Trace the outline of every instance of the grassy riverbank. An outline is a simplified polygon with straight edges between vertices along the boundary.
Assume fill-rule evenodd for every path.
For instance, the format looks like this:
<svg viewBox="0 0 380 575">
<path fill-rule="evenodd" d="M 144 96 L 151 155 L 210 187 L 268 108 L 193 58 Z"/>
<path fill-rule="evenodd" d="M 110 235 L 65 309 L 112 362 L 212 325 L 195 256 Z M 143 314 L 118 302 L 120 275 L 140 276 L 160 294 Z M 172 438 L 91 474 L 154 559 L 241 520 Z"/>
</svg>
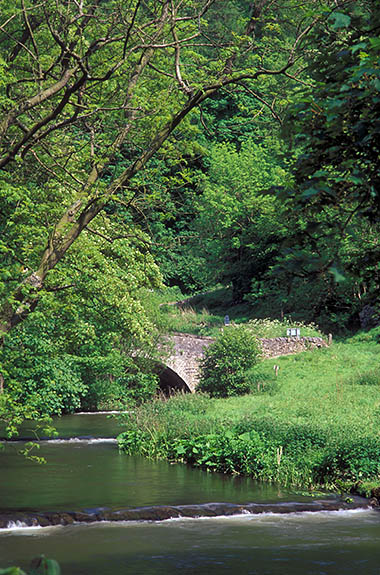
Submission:
<svg viewBox="0 0 380 575">
<path fill-rule="evenodd" d="M 211 471 L 249 475 L 260 480 L 277 481 L 285 485 L 296 485 L 308 488 L 326 487 L 336 489 L 348 485 L 360 484 L 363 493 L 369 489 L 372 482 L 379 483 L 380 473 L 380 346 L 371 335 L 354 338 L 344 343 L 335 343 L 329 348 L 265 361 L 258 367 L 255 385 L 249 395 L 224 399 L 211 399 L 204 395 L 180 396 L 143 405 L 125 418 L 125 431 L 120 437 L 120 446 L 128 452 L 189 463 Z M 277 378 L 273 368 L 275 364 L 279 365 Z"/>
</svg>

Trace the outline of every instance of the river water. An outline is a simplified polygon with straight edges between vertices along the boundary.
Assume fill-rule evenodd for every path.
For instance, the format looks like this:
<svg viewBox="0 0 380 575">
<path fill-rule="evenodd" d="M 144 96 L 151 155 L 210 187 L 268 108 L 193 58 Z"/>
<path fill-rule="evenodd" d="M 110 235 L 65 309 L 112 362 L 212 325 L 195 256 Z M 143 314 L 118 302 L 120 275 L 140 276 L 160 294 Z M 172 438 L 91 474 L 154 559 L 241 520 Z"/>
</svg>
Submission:
<svg viewBox="0 0 380 575">
<path fill-rule="evenodd" d="M 206 473 L 186 466 L 152 461 L 119 453 L 113 437 L 120 431 L 115 420 L 101 414 L 67 416 L 56 422 L 61 439 L 41 441 L 38 453 L 48 459 L 45 465 L 27 461 L 17 453 L 23 442 L 9 442 L 0 454 L 0 511 L 8 513 L 21 510 L 25 513 L 83 511 L 90 513 L 106 508 L 113 510 L 144 508 L 156 510 L 164 506 L 194 506 L 202 516 L 205 504 L 212 502 L 242 504 L 250 502 L 273 504 L 267 513 L 239 513 L 233 516 L 217 515 L 213 517 L 186 517 L 156 521 L 100 521 L 43 527 L 25 527 L 23 523 L 9 522 L 7 529 L 0 529 L 0 568 L 16 564 L 26 569 L 32 557 L 42 553 L 59 561 L 64 575 L 172 574 L 177 573 L 215 575 L 221 573 L 291 575 L 380 574 L 380 512 L 362 506 L 351 510 L 278 513 L 281 506 L 288 505 L 291 512 L 293 502 L 303 505 L 308 503 L 312 498 L 285 491 L 279 487 L 259 484 L 247 478 L 236 478 Z M 23 436 L 29 436 L 31 432 L 26 429 Z"/>
</svg>

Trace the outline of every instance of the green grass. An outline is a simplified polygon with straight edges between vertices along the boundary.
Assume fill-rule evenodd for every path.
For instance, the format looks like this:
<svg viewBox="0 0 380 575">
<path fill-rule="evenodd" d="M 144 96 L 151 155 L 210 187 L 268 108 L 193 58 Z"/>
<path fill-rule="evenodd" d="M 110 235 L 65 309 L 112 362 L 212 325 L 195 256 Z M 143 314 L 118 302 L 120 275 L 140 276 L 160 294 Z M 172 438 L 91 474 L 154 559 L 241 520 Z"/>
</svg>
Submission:
<svg viewBox="0 0 380 575">
<path fill-rule="evenodd" d="M 173 292 L 173 288 L 169 288 L 168 292 L 164 291 L 160 293 L 161 302 L 160 309 L 163 319 L 166 324 L 168 331 L 175 331 L 200 335 L 205 335 L 216 337 L 224 325 L 224 319 L 226 315 L 229 315 L 231 321 L 237 324 L 246 322 L 254 317 L 250 304 L 244 303 L 237 305 L 232 304 L 232 294 L 229 288 L 216 287 L 208 292 L 191 296 L 187 296 L 179 293 L 177 288 Z M 176 301 L 182 302 L 177 306 L 172 303 Z"/>
<path fill-rule="evenodd" d="M 277 382 L 278 389 L 275 395 L 269 396 L 265 393 L 231 398 L 218 403 L 217 413 L 240 418 L 243 413 L 262 415 L 288 422 L 293 421 L 299 423 L 314 420 L 319 426 L 334 425 L 351 427 L 355 425 L 364 430 L 379 423 L 375 421 L 374 415 L 380 406 L 380 385 L 367 387 L 361 385 L 364 374 L 372 373 L 375 364 L 380 361 L 380 346 L 374 345 L 336 343 L 329 348 L 268 360 L 261 364 L 260 370 L 270 378 L 275 364 L 279 365 Z"/>
<path fill-rule="evenodd" d="M 205 335 L 215 337 L 219 334 L 224 324 L 224 316 L 213 315 L 205 308 L 197 312 L 192 306 L 188 305 L 183 307 L 179 307 L 172 305 L 162 305 L 161 312 L 164 316 L 164 324 L 168 332 L 179 332 L 200 335 Z"/>
<path fill-rule="evenodd" d="M 188 462 L 203 468 L 231 473 L 243 473 L 261 479 L 307 487 L 324 485 L 337 489 L 342 483 L 380 482 L 380 371 L 376 368 L 380 363 L 380 346 L 372 341 L 353 343 L 336 343 L 329 348 L 263 361 L 258 368 L 258 378 L 263 385 L 253 387 L 249 395 L 221 399 L 210 399 L 202 395 L 174 397 L 166 401 L 157 401 L 142 407 L 126 420 L 127 451 Z M 279 365 L 278 376 L 274 376 L 274 364 Z"/>
<path fill-rule="evenodd" d="M 251 307 L 246 303 L 232 306 L 229 291 L 223 287 L 204 294 L 200 294 L 187 299 L 177 290 L 170 289 L 159 294 L 161 320 L 167 331 L 172 332 L 179 332 L 216 337 L 224 326 L 224 317 L 228 315 L 232 325 L 247 324 L 256 336 L 264 338 L 285 337 L 287 328 L 292 327 L 300 327 L 302 336 L 322 336 L 317 325 L 291 321 L 290 317 L 281 320 L 264 318 L 260 319 L 254 318 Z M 175 305 L 176 300 L 181 303 Z"/>
</svg>

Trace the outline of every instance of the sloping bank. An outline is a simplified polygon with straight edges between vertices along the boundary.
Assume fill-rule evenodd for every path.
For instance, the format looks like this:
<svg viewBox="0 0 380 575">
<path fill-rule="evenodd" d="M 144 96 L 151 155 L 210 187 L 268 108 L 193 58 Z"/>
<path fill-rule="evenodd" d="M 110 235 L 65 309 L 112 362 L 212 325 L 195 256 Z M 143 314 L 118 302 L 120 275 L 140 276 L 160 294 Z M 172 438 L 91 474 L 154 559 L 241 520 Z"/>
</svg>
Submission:
<svg viewBox="0 0 380 575">
<path fill-rule="evenodd" d="M 209 471 L 246 475 L 259 480 L 277 482 L 285 486 L 293 485 L 308 489 L 319 488 L 349 491 L 372 497 L 374 505 L 380 498 L 380 437 L 378 432 L 380 415 L 380 371 L 373 367 L 380 364 L 379 345 L 358 343 L 336 344 L 331 348 L 263 362 L 257 373 L 257 385 L 250 395 L 225 399 L 211 399 L 201 394 L 176 396 L 166 401 L 158 400 L 143 406 L 125 417 L 125 430 L 118 438 L 120 448 L 128 453 L 190 464 Z M 274 363 L 279 364 L 278 377 L 273 369 Z"/>
</svg>

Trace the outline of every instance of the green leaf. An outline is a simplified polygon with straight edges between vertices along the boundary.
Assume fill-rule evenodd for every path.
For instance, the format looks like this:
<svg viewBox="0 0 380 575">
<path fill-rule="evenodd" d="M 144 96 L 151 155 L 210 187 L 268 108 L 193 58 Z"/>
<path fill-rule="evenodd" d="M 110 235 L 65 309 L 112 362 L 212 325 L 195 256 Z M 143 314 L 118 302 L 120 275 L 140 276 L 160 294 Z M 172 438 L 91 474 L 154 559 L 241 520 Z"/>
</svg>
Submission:
<svg viewBox="0 0 380 575">
<path fill-rule="evenodd" d="M 301 198 L 306 199 L 307 199 L 320 193 L 320 190 L 316 188 L 312 187 L 310 187 L 302 192 L 301 197 Z"/>
<path fill-rule="evenodd" d="M 239 434 L 239 439 L 243 441 L 249 441 L 251 440 L 251 436 L 250 432 L 246 432 L 244 433 L 240 435 Z"/>
<path fill-rule="evenodd" d="M 359 43 L 354 45 L 351 49 L 352 54 L 354 54 L 359 50 L 363 50 L 361 49 L 367 48 L 367 44 L 365 42 L 361 42 Z"/>
<path fill-rule="evenodd" d="M 333 29 L 347 28 L 350 25 L 351 21 L 351 17 L 345 14 L 339 12 L 335 12 L 330 16 L 329 21 L 333 21 L 332 26 Z"/>
<path fill-rule="evenodd" d="M 43 556 L 39 556 L 41 557 L 34 558 L 31 564 L 31 568 L 30 575 L 60 575 L 61 571 L 58 563 L 53 559 L 46 558 Z"/>
<path fill-rule="evenodd" d="M 337 283 L 341 283 L 347 280 L 346 279 L 346 278 L 340 270 L 335 267 L 330 267 L 329 269 L 329 273 L 331 273 L 333 275 L 336 282 Z"/>
</svg>

